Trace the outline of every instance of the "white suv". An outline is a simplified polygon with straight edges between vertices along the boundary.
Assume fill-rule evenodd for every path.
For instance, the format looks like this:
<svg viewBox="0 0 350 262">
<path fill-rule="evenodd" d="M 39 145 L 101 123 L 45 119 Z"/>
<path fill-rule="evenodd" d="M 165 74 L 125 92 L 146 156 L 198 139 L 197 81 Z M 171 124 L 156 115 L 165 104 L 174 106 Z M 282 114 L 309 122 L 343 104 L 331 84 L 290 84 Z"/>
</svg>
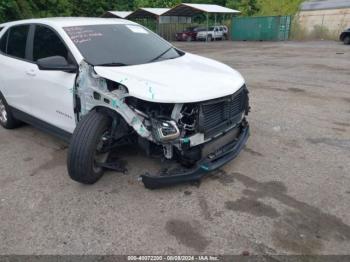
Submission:
<svg viewBox="0 0 350 262">
<path fill-rule="evenodd" d="M 209 41 L 218 40 L 223 40 L 227 39 L 228 30 L 226 26 L 213 26 L 208 28 L 208 32 L 205 28 L 197 33 L 197 40 L 205 40 Z"/>
<path fill-rule="evenodd" d="M 209 171 L 216 169 L 236 157 L 248 139 L 249 127 L 245 118 L 249 110 L 247 89 L 243 78 L 238 72 L 223 64 L 209 59 L 183 52 L 140 25 L 127 20 L 92 18 L 48 18 L 5 23 L 0 25 L 0 123 L 4 128 L 11 129 L 19 126 L 22 121 L 52 133 L 70 142 L 67 164 L 70 177 L 76 181 L 87 184 L 95 183 L 102 175 L 105 169 L 124 171 L 111 156 L 110 152 L 118 152 L 118 147 L 136 143 L 148 154 L 162 154 L 164 158 L 176 160 L 188 168 L 159 175 L 144 174 L 140 177 L 147 188 L 154 188 L 186 181 L 198 180 Z"/>
</svg>

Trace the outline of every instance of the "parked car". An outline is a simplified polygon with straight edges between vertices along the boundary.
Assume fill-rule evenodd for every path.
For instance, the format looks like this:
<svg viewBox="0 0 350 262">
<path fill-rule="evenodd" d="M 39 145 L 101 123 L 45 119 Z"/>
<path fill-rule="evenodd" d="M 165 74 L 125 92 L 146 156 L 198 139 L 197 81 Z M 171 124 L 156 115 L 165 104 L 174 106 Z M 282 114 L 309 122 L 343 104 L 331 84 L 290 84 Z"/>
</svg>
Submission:
<svg viewBox="0 0 350 262">
<path fill-rule="evenodd" d="M 204 29 L 204 30 L 197 33 L 197 40 L 209 40 L 207 41 L 221 40 L 225 39 L 225 35 L 224 28 L 223 26 L 213 26 L 208 28 L 208 32 L 207 29 Z M 227 31 L 226 34 L 227 36 Z"/>
<path fill-rule="evenodd" d="M 348 28 L 348 29 L 342 32 L 340 36 L 340 41 L 343 41 L 345 45 L 346 43 L 347 45 L 350 44 L 350 28 Z"/>
<path fill-rule="evenodd" d="M 197 36 L 198 31 L 204 30 L 204 29 L 197 27 L 188 27 L 182 32 L 176 33 L 176 40 L 179 41 L 195 41 Z"/>
<path fill-rule="evenodd" d="M 1 24 L 0 41 L 0 124 L 7 129 L 17 128 L 22 121 L 52 133 L 70 142 L 67 164 L 68 172 L 72 179 L 84 184 L 92 184 L 98 181 L 106 169 L 125 171 L 111 155 L 111 152 L 117 153 L 121 146 L 136 144 L 149 155 L 161 155 L 166 159 L 176 160 L 188 168 L 160 174 L 142 174 L 141 179 L 147 188 L 155 188 L 176 183 L 198 180 L 207 173 L 222 166 L 236 157 L 245 145 L 249 135 L 249 127 L 246 117 L 249 111 L 248 91 L 242 75 L 228 66 L 213 60 L 188 53 L 178 49 L 147 29 L 133 22 L 125 20 L 96 18 L 49 18 L 18 21 Z"/>
</svg>

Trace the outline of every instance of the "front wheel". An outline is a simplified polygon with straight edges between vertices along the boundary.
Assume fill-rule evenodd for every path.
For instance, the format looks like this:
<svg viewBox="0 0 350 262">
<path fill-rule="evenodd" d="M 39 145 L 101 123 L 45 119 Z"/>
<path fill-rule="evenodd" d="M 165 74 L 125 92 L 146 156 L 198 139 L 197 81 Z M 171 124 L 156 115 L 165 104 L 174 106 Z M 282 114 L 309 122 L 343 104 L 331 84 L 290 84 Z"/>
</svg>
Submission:
<svg viewBox="0 0 350 262">
<path fill-rule="evenodd" d="M 106 141 L 111 129 L 111 119 L 107 116 L 96 111 L 92 111 L 84 117 L 78 124 L 73 134 L 68 152 L 67 165 L 69 176 L 76 181 L 85 184 L 93 184 L 99 180 L 103 176 L 104 170 L 101 164 L 104 164 L 107 160 L 109 154 L 103 151 L 104 143 Z"/>
<path fill-rule="evenodd" d="M 19 126 L 20 125 L 20 121 L 17 120 L 13 115 L 10 109 L 10 108 L 2 94 L 0 92 L 0 125 L 4 127 L 6 129 L 13 129 Z"/>
</svg>

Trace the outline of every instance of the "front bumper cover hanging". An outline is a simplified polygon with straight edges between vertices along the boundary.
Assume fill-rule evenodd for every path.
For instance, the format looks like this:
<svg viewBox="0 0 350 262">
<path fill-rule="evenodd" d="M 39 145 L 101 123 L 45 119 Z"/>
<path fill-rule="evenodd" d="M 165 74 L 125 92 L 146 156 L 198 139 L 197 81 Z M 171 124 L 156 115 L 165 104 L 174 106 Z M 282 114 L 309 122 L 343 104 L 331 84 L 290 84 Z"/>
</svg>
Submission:
<svg viewBox="0 0 350 262">
<path fill-rule="evenodd" d="M 213 171 L 221 167 L 235 158 L 236 158 L 244 147 L 249 137 L 250 131 L 248 123 L 246 123 L 241 127 L 241 131 L 238 137 L 234 140 L 216 151 L 221 153 L 216 153 L 214 157 L 206 157 L 198 162 L 195 167 L 187 171 L 161 176 L 153 176 L 148 173 L 140 176 L 140 180 L 143 182 L 145 187 L 149 189 L 155 189 L 177 184 L 188 182 L 192 182 L 199 181 L 202 177 L 206 176 L 209 172 Z"/>
</svg>

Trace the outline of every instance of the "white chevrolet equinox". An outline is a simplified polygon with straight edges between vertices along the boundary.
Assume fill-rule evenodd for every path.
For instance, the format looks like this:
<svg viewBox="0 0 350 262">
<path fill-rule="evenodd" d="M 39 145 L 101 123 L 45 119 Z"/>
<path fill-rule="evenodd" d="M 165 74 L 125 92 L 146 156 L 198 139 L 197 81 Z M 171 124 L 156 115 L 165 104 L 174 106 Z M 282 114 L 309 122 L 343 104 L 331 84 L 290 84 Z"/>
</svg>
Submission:
<svg viewBox="0 0 350 262">
<path fill-rule="evenodd" d="M 116 154 L 121 146 L 136 144 L 149 155 L 156 155 L 162 158 L 176 161 L 184 167 L 154 174 L 144 173 L 140 177 L 145 186 L 151 189 L 187 181 L 196 181 L 209 172 L 222 166 L 236 157 L 244 146 L 249 136 L 249 127 L 246 117 L 249 111 L 248 91 L 243 78 L 237 71 L 219 62 L 181 51 L 149 30 L 131 21 L 116 19 L 88 18 L 49 18 L 28 20 L 0 24 L 0 124 L 7 129 L 16 128 L 24 122 L 54 134 L 70 143 L 67 160 L 68 173 L 73 180 L 86 184 L 93 184 L 101 177 L 106 169 L 123 171 L 122 166 L 113 158 L 111 153 Z"/>
</svg>

